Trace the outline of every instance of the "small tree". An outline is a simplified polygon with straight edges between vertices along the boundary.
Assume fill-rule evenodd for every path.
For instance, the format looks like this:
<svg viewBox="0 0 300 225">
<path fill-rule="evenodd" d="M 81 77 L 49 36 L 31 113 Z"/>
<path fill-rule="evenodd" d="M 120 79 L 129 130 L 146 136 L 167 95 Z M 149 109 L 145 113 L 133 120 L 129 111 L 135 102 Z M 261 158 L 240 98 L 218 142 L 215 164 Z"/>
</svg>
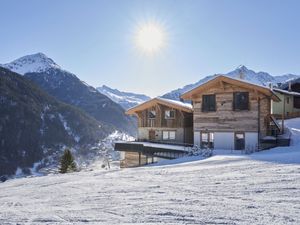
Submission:
<svg viewBox="0 0 300 225">
<path fill-rule="evenodd" d="M 76 164 L 74 160 L 74 158 L 70 150 L 69 149 L 65 149 L 65 150 L 60 162 L 60 167 L 59 172 L 62 173 L 73 172 L 77 170 Z"/>
</svg>

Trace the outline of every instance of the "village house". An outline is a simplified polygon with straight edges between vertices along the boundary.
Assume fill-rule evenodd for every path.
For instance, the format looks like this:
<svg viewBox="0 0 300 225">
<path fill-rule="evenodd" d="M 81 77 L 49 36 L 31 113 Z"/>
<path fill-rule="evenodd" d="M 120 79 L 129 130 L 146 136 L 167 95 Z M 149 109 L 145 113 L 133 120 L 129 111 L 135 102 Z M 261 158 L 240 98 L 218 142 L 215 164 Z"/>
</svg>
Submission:
<svg viewBox="0 0 300 225">
<path fill-rule="evenodd" d="M 264 143 L 270 140 L 276 144 L 279 136 L 283 131 L 277 121 L 272 115 L 272 105 L 279 103 L 280 99 L 271 88 L 259 85 L 240 79 L 236 79 L 221 75 L 219 75 L 187 92 L 180 97 L 184 100 L 191 102 L 191 104 L 162 98 L 155 98 L 130 109 L 126 113 L 129 115 L 135 115 L 138 120 L 138 136 L 136 142 L 126 142 L 116 143 L 115 149 L 122 153 L 121 167 L 128 167 L 137 166 L 155 162 L 157 158 L 177 158 L 187 153 L 187 147 L 201 149 L 243 150 L 256 151 L 265 148 Z"/>
<path fill-rule="evenodd" d="M 186 100 L 191 100 L 194 109 L 193 118 L 194 145 L 198 145 L 203 148 L 208 147 L 218 149 L 243 150 L 245 149 L 256 150 L 260 148 L 260 143 L 263 138 L 274 134 L 274 129 L 280 129 L 277 123 L 271 115 L 271 101 L 278 102 L 280 100 L 270 88 L 251 83 L 240 79 L 235 79 L 220 75 L 197 87 L 183 94 L 181 97 Z"/>
<path fill-rule="evenodd" d="M 133 143 L 116 143 L 115 149 L 122 152 L 123 159 L 121 166 L 128 167 L 136 166 L 154 162 L 159 158 L 176 158 L 185 153 L 185 146 L 193 146 L 193 110 L 191 104 L 181 102 L 157 97 L 141 104 L 128 110 L 125 114 L 136 116 L 138 121 L 138 130 L 137 141 Z"/>
</svg>

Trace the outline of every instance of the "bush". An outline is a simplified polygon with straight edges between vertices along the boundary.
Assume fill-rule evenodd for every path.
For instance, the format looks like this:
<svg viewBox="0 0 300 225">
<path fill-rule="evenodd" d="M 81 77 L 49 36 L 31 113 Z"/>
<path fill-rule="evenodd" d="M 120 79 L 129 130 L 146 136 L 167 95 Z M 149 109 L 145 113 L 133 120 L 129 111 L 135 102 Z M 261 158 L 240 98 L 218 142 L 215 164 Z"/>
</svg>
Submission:
<svg viewBox="0 0 300 225">
<path fill-rule="evenodd" d="M 61 159 L 59 172 L 62 173 L 73 172 L 77 170 L 76 164 L 74 160 L 74 158 L 70 150 L 68 149 L 66 149 Z"/>
</svg>

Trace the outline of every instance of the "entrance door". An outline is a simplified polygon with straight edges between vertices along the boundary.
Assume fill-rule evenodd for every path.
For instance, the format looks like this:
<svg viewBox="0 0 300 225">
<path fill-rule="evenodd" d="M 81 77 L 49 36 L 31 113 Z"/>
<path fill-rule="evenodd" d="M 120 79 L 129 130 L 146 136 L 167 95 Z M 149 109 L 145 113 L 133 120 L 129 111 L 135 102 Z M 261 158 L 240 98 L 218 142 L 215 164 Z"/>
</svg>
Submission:
<svg viewBox="0 0 300 225">
<path fill-rule="evenodd" d="M 238 150 L 244 150 L 245 148 L 245 134 L 242 132 L 238 132 L 240 133 L 235 133 L 235 149 Z"/>
<path fill-rule="evenodd" d="M 155 140 L 155 130 L 149 130 L 149 140 L 153 140 L 151 141 Z"/>
</svg>

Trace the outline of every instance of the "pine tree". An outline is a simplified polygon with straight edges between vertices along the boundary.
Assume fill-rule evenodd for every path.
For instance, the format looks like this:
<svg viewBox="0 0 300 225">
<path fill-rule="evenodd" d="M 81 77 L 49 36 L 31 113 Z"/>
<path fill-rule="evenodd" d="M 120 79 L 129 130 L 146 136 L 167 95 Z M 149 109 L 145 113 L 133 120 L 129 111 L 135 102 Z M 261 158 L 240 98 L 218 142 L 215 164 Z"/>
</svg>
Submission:
<svg viewBox="0 0 300 225">
<path fill-rule="evenodd" d="M 59 172 L 62 173 L 73 172 L 77 170 L 76 164 L 74 160 L 74 158 L 70 150 L 69 149 L 65 149 L 64 153 L 61 159 Z"/>
</svg>

